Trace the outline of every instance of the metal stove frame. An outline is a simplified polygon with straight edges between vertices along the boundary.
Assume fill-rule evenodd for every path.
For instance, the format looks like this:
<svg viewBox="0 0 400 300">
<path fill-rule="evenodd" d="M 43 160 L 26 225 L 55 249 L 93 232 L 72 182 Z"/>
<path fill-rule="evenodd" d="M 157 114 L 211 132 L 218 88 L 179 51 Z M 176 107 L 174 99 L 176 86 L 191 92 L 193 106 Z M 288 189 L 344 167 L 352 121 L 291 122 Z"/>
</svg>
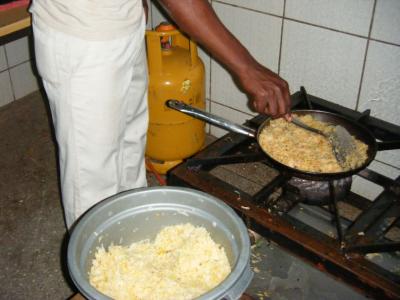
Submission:
<svg viewBox="0 0 400 300">
<path fill-rule="evenodd" d="M 229 133 L 208 146 L 193 157 L 168 172 L 167 181 L 169 185 L 184 186 L 204 191 L 215 196 L 230 205 L 242 218 L 249 228 L 274 241 L 291 252 L 307 260 L 321 270 L 329 273 L 353 286 L 366 295 L 379 299 L 400 299 L 400 276 L 390 272 L 365 258 L 364 254 L 374 252 L 387 252 L 400 250 L 400 242 L 387 241 L 385 234 L 394 226 L 400 227 L 400 177 L 393 180 L 369 169 L 364 169 L 358 175 L 383 187 L 384 191 L 372 202 L 352 192 L 343 201 L 363 211 L 343 233 L 337 206 L 337 199 L 333 195 L 332 210 L 338 234 L 338 239 L 327 236 L 314 228 L 301 222 L 284 212 L 276 213 L 266 199 L 289 180 L 286 174 L 281 173 L 254 195 L 250 195 L 234 186 L 214 176 L 210 172 L 216 165 L 259 161 L 268 164 L 261 150 L 257 150 L 258 145 L 248 137 L 233 133 Z M 309 108 L 333 112 L 358 121 L 371 130 L 376 138 L 388 144 L 390 149 L 399 148 L 400 134 L 400 127 L 370 116 L 370 111 L 358 112 L 307 94 L 302 88 L 292 96 L 293 107 L 298 109 Z M 246 122 L 246 125 L 258 127 L 266 118 L 260 115 Z M 241 145 L 243 149 L 251 149 L 248 153 L 234 153 Z M 334 195 L 334 185 L 330 184 L 331 194 Z"/>
</svg>

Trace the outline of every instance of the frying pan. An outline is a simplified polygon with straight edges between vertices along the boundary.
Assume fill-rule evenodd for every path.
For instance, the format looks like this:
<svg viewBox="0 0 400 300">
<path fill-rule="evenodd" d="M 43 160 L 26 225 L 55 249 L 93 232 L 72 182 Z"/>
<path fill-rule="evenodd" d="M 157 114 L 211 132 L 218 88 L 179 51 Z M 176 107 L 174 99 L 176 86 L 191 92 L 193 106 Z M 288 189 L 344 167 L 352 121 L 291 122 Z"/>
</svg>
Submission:
<svg viewBox="0 0 400 300">
<path fill-rule="evenodd" d="M 353 136 L 364 143 L 368 146 L 367 154 L 367 158 L 365 162 L 357 168 L 341 172 L 329 173 L 312 172 L 296 169 L 286 165 L 276 160 L 263 150 L 268 160 L 279 170 L 293 176 L 306 179 L 320 181 L 325 181 L 345 178 L 357 173 L 367 167 L 374 159 L 378 150 L 379 144 L 375 139 L 371 132 L 367 128 L 352 120 L 337 114 L 329 112 L 316 110 L 292 110 L 292 112 L 299 116 L 310 115 L 316 120 L 328 123 L 332 125 L 338 125 L 342 126 Z M 168 107 L 176 110 L 211 124 L 229 131 L 245 135 L 256 139 L 261 148 L 259 141 L 260 134 L 265 127 L 268 127 L 272 118 L 268 118 L 256 129 L 251 128 L 244 125 L 239 125 L 223 118 L 198 109 L 177 100 L 169 100 L 165 102 Z"/>
</svg>

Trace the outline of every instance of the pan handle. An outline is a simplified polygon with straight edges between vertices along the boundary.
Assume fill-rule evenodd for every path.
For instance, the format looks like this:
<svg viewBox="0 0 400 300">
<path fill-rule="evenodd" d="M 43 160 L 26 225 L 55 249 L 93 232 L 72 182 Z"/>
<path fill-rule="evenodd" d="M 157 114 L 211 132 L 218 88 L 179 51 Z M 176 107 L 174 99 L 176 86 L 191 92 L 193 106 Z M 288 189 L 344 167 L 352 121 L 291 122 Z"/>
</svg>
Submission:
<svg viewBox="0 0 400 300">
<path fill-rule="evenodd" d="M 389 141 L 387 142 L 377 142 L 378 151 L 389 150 L 391 150 L 400 149 L 400 141 Z"/>
<path fill-rule="evenodd" d="M 251 137 L 256 138 L 256 131 L 252 128 L 243 125 L 239 125 L 232 122 L 223 118 L 209 113 L 198 109 L 186 104 L 181 101 L 171 99 L 166 101 L 166 105 L 171 108 L 191 116 L 204 121 L 208 123 L 229 131 L 245 135 Z"/>
</svg>

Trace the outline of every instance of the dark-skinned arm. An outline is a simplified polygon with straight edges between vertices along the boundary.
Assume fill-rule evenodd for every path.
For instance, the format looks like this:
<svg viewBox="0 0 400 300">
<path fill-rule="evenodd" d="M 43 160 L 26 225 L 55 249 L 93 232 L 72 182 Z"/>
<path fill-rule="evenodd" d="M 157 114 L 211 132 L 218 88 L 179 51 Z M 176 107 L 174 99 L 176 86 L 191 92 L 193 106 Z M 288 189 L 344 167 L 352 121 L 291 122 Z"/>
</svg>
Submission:
<svg viewBox="0 0 400 300">
<path fill-rule="evenodd" d="M 224 65 L 237 81 L 246 94 L 250 97 L 252 104 L 257 112 L 271 115 L 274 117 L 283 116 L 290 113 L 290 97 L 288 83 L 275 73 L 258 63 L 255 59 L 248 51 L 230 32 L 219 19 L 211 6 L 207 0 L 158 0 L 180 29 L 185 32 L 192 38 L 207 49 L 214 58 Z"/>
</svg>

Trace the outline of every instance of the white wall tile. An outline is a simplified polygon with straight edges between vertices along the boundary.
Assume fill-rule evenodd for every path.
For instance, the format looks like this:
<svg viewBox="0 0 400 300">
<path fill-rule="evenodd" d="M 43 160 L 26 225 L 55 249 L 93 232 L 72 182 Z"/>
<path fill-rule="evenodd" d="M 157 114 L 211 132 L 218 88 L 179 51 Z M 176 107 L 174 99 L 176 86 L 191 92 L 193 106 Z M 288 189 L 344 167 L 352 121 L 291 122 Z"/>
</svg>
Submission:
<svg viewBox="0 0 400 300">
<path fill-rule="evenodd" d="M 386 164 L 393 166 L 397 168 L 400 168 L 400 150 L 388 150 L 384 151 L 379 151 L 376 156 L 376 160 L 380 161 Z"/>
<path fill-rule="evenodd" d="M 29 41 L 28 37 L 25 37 L 9 43 L 5 45 L 6 53 L 8 61 L 9 67 L 12 67 L 23 62 L 27 62 L 30 58 L 29 45 Z"/>
<path fill-rule="evenodd" d="M 277 72 L 278 67 L 281 25 L 281 20 L 280 18 L 219 3 L 213 3 L 216 12 L 222 21 L 227 27 L 240 41 L 258 61 L 273 71 Z M 228 72 L 213 60 L 211 63 L 211 99 L 215 101 L 248 113 L 250 113 L 247 96 L 237 88 Z"/>
<path fill-rule="evenodd" d="M 350 1 L 346 0 L 337 0 L 333 1 L 329 0 L 320 0 L 316 1 L 304 0 L 287 0 L 286 5 L 285 16 L 291 18 L 303 21 L 309 23 L 327 27 L 351 33 L 368 36 L 369 29 L 372 15 L 374 0 L 354 0 Z"/>
<path fill-rule="evenodd" d="M 171 20 L 165 12 L 160 6 L 160 5 L 152 3 L 152 25 L 153 29 L 159 24 L 164 21 L 169 20 L 167 21 L 171 21 Z"/>
<path fill-rule="evenodd" d="M 211 103 L 210 99 L 206 99 L 206 111 L 209 112 L 210 112 L 211 108 Z M 209 123 L 206 122 L 206 127 L 205 129 L 207 134 L 210 134 L 210 127 L 211 127 Z"/>
<path fill-rule="evenodd" d="M 218 2 L 221 2 L 239 6 L 242 7 L 260 11 L 277 15 L 282 16 L 283 14 L 284 1 L 282 0 L 250 0 L 252 1 L 244 0 L 218 0 Z"/>
<path fill-rule="evenodd" d="M 383 187 L 363 178 L 355 175 L 354 177 L 353 175 L 353 180 L 351 188 L 351 191 L 372 201 L 373 200 L 384 190 Z"/>
<path fill-rule="evenodd" d="M 159 3 L 156 1 L 148 0 L 151 1 L 152 21 L 152 28 L 154 28 L 160 23 L 167 20 L 171 22 L 172 22 L 172 20 L 165 12 Z M 211 0 L 208 1 L 211 3 Z"/>
<path fill-rule="evenodd" d="M 219 63 L 212 59 L 211 62 L 211 100 L 215 101 L 249 114 L 256 114 L 252 107 L 247 95 L 240 90 L 235 83 L 229 72 L 226 71 Z"/>
<path fill-rule="evenodd" d="M 389 45 L 383 43 L 371 41 L 368 52 L 365 71 L 360 96 L 359 110 L 371 109 L 371 115 L 395 124 L 400 125 L 400 108 L 399 104 L 400 92 L 400 47 Z M 390 165 L 400 168 L 400 150 L 391 150 L 389 151 L 382 151 L 378 152 L 376 159 Z"/>
<path fill-rule="evenodd" d="M 371 109 L 372 115 L 400 126 L 400 108 L 399 104 L 400 94 L 400 47 L 389 45 L 383 43 L 371 41 L 369 45 L 365 69 L 360 96 L 359 110 Z"/>
<path fill-rule="evenodd" d="M 29 61 L 19 65 L 15 67 L 10 69 L 10 75 L 14 91 L 15 99 L 19 99 L 39 89 L 38 80 L 35 76 L 32 69 L 32 63 Z"/>
<path fill-rule="evenodd" d="M 381 174 L 389 178 L 394 179 L 398 178 L 400 175 L 400 169 L 395 168 L 386 164 L 384 164 L 376 160 L 372 162 L 368 168 Z"/>
<path fill-rule="evenodd" d="M 393 43 L 400 44 L 400 0 L 378 0 L 377 2 L 371 35 L 371 37 L 377 39 Z"/>
<path fill-rule="evenodd" d="M 4 46 L 0 46 L 0 72 L 1 72 L 7 69 L 8 67 L 5 51 Z"/>
<path fill-rule="evenodd" d="M 210 71 L 211 65 L 210 67 L 211 61 L 210 55 L 199 46 L 198 47 L 198 54 L 202 61 L 203 61 L 205 68 L 205 95 L 208 100 L 210 97 Z"/>
<path fill-rule="evenodd" d="M 218 104 L 218 103 L 211 102 L 210 107 L 211 113 L 218 116 L 226 119 L 230 121 L 238 124 L 242 124 L 244 123 L 248 120 L 252 118 L 252 117 L 247 114 L 238 111 Z M 210 126 L 210 132 L 213 136 L 220 137 L 230 132 L 228 131 L 215 126 Z"/>
<path fill-rule="evenodd" d="M 353 183 L 351 189 L 355 193 L 365 197 L 370 200 L 373 200 L 384 190 L 382 186 L 378 185 L 358 176 L 353 176 Z M 368 168 L 388 177 L 392 179 L 396 179 L 400 174 L 400 170 L 387 165 L 381 163 L 377 161 L 373 161 Z"/>
<path fill-rule="evenodd" d="M 0 73 L 0 107 L 5 105 L 13 101 L 14 100 L 11 82 L 10 76 L 8 71 L 5 71 Z"/>
<path fill-rule="evenodd" d="M 389 45 L 383 43 L 371 41 L 369 46 L 366 63 L 365 72 L 363 79 L 358 110 L 363 111 L 367 109 L 371 109 L 371 115 L 395 124 L 400 126 L 400 108 L 399 104 L 400 94 L 400 47 Z M 379 151 L 375 159 L 394 166 L 400 169 L 400 150 L 390 150 L 388 151 Z"/>
<path fill-rule="evenodd" d="M 151 30 L 152 28 L 152 4 L 147 0 L 148 6 L 148 13 L 146 27 L 147 30 Z"/>
<path fill-rule="evenodd" d="M 355 109 L 361 76 L 364 54 L 365 56 L 366 39 L 360 38 L 337 32 L 291 21 L 285 21 L 283 39 L 281 65 L 281 70 L 280 75 L 288 81 L 291 88 L 291 92 L 298 90 L 300 86 L 305 86 L 306 90 L 311 94 L 353 109 Z"/>
</svg>

